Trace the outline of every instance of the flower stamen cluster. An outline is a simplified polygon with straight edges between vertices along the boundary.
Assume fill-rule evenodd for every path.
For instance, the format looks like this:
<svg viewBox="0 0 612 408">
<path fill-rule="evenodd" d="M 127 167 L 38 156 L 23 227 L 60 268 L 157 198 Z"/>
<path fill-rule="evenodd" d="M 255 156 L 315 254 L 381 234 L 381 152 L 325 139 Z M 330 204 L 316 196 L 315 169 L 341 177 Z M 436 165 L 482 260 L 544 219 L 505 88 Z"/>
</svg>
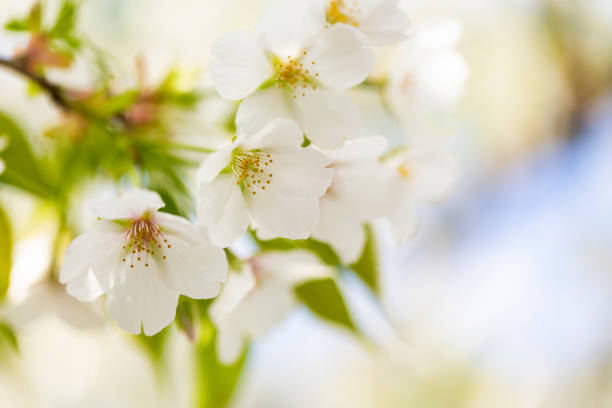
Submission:
<svg viewBox="0 0 612 408">
<path fill-rule="evenodd" d="M 359 23 L 357 17 L 362 13 L 358 3 L 354 1 L 338 0 L 332 0 L 328 5 L 326 12 L 326 21 L 330 24 L 336 24 L 340 23 L 358 27 Z"/>
<path fill-rule="evenodd" d="M 254 189 L 259 188 L 266 191 L 266 186 L 270 184 L 273 174 L 268 167 L 274 162 L 270 154 L 258 151 L 250 151 L 236 154 L 233 158 L 231 166 L 233 174 L 237 177 L 236 184 L 249 191 L 254 195 L 258 192 Z"/>
<path fill-rule="evenodd" d="M 309 52 L 303 50 L 303 54 L 296 58 L 288 56 L 286 62 L 277 61 L 275 64 L 275 73 L 274 78 L 277 83 L 277 88 L 289 88 L 294 91 L 293 98 L 295 99 L 298 95 L 305 96 L 305 91 L 310 88 L 316 90 L 315 78 L 319 76 L 319 72 L 315 72 L 316 62 L 312 61 L 304 66 L 304 59 Z"/>
<path fill-rule="evenodd" d="M 134 220 L 125 234 L 125 244 L 122 248 L 126 255 L 130 253 L 130 268 L 134 268 L 134 257 L 136 257 L 136 262 L 142 261 L 144 256 L 145 267 L 149 267 L 149 261 L 148 257 L 155 254 L 155 248 L 160 249 L 164 246 L 170 249 L 171 245 L 161 231 L 160 227 L 155 223 L 150 212 L 145 211 L 142 216 Z M 121 262 L 127 262 L 127 257 L 123 257 Z M 166 260 L 166 255 L 162 255 L 161 259 Z"/>
</svg>

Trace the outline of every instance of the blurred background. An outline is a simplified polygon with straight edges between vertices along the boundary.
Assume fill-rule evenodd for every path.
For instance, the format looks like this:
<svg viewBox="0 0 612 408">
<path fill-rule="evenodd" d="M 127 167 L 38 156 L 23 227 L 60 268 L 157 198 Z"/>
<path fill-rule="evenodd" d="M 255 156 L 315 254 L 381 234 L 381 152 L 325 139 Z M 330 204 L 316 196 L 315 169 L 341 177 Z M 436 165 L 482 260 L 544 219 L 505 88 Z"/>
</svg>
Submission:
<svg viewBox="0 0 612 408">
<path fill-rule="evenodd" d="M 612 2 L 606 0 L 412 0 L 400 2 L 413 23 L 416 39 L 424 22 L 441 19 L 450 24 L 458 37 L 451 54 L 426 71 L 425 92 L 442 92 L 443 108 L 417 110 L 414 117 L 428 116 L 440 132 L 452 133 L 452 149 L 460 160 L 461 176 L 450 199 L 432 208 L 420 208 L 421 228 L 417 238 L 405 246 L 395 246 L 385 225 L 377 225 L 382 265 L 382 302 L 376 302 L 358 280 L 347 278 L 342 287 L 358 324 L 374 344 L 366 344 L 300 310 L 254 346 L 233 403 L 234 407 L 413 407 L 424 408 L 547 407 L 612 407 Z M 190 406 L 194 384 L 188 368 L 194 363 L 186 338 L 174 330 L 162 369 L 155 369 L 146 352 L 104 320 L 104 307 L 84 309 L 78 301 L 66 297 L 62 289 L 38 283 L 51 258 L 53 223 L 42 222 L 46 210 L 14 190 L 2 189 L 0 196 L 14 224 L 16 240 L 9 299 L 14 307 L 2 314 L 18 328 L 21 354 L 0 353 L 0 407 L 79 407 Z M 118 82 L 134 79 L 136 59 L 147 61 L 147 80 L 155 84 L 176 64 L 201 72 L 202 86 L 208 86 L 207 67 L 213 42 L 221 34 L 240 29 L 252 29 L 268 0 L 87 0 L 82 2 L 79 28 L 115 61 Z M 44 97 L 29 97 L 24 81 L 0 69 L 0 110 L 13 116 L 30 135 L 40 133 L 58 121 L 59 112 Z M 380 105 L 385 96 L 364 88 L 353 93 L 363 109 L 366 131 L 409 140 L 424 124 L 396 123 Z M 208 119 L 228 107 L 213 98 L 182 122 L 176 133 L 193 139 L 205 134 L 212 139 L 223 132 Z M 88 83 L 88 72 L 77 62 L 69 72 L 52 72 L 56 81 L 77 87 Z M 30 0 L 0 0 L 0 22 L 28 13 Z M 381 63 L 373 77 L 395 70 L 404 50 L 400 48 L 379 50 Z M 25 42 L 23 37 L 1 33 L 0 55 L 9 56 Z"/>
</svg>

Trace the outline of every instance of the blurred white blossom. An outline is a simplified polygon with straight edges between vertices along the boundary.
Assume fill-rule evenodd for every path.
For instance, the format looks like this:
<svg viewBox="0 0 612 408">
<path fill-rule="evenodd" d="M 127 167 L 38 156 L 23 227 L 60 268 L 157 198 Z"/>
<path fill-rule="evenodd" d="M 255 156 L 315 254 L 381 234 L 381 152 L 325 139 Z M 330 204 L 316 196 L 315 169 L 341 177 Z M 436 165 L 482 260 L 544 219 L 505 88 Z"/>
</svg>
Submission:
<svg viewBox="0 0 612 408">
<path fill-rule="evenodd" d="M 247 261 L 238 273 L 230 273 L 228 280 L 219 296 L 210 307 L 210 317 L 218 329 L 217 348 L 222 362 L 231 363 L 239 357 L 246 341 L 263 335 L 287 316 L 298 305 L 292 290 L 297 285 L 310 280 L 331 277 L 333 270 L 320 262 L 315 255 L 305 251 L 291 251 L 289 252 L 267 252 L 256 256 Z"/>
</svg>

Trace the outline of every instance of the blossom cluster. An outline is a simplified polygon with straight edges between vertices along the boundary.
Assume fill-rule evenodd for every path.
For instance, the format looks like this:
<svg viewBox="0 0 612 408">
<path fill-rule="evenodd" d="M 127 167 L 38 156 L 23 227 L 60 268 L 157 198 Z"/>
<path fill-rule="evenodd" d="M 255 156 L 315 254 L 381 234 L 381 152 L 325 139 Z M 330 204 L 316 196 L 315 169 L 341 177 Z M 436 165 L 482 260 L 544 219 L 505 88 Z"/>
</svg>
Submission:
<svg viewBox="0 0 612 408">
<path fill-rule="evenodd" d="M 296 306 L 293 287 L 309 280 L 334 277 L 334 270 L 305 250 L 259 252 L 230 269 L 223 251 L 251 230 L 259 241 L 281 238 L 292 240 L 311 238 L 330 246 L 345 266 L 357 262 L 366 242 L 365 224 L 378 219 L 387 219 L 397 241 L 403 243 L 413 235 L 416 229 L 415 206 L 441 199 L 452 185 L 457 172 L 454 160 L 441 141 L 391 146 L 386 137 L 364 134 L 360 109 L 350 95 L 350 89 L 364 82 L 375 68 L 374 46 L 399 44 L 405 38 L 409 23 L 394 0 L 281 0 L 266 8 L 254 32 L 241 31 L 224 35 L 213 45 L 210 72 L 214 86 L 223 99 L 239 101 L 235 119 L 236 136 L 204 159 L 198 170 L 197 218 L 195 222 L 159 211 L 165 205 L 156 192 L 135 189 L 94 207 L 99 219 L 92 230 L 78 237 L 68 248 L 60 277 L 70 294 L 86 302 L 105 294 L 109 313 L 124 331 L 152 335 L 174 321 L 179 295 L 197 299 L 216 298 L 208 311 L 219 332 L 217 338 L 220 358 L 228 363 L 238 358 L 245 341 L 264 332 Z M 410 77 L 413 64 L 400 73 L 394 72 L 391 80 L 407 86 L 397 78 Z"/>
</svg>

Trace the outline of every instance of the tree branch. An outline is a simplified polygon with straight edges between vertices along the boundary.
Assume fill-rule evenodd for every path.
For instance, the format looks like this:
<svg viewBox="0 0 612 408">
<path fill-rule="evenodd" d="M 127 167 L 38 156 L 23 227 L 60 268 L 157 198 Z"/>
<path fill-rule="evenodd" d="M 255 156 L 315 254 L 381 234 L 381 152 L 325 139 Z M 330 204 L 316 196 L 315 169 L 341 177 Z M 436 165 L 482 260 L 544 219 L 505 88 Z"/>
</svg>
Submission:
<svg viewBox="0 0 612 408">
<path fill-rule="evenodd" d="M 75 112 L 91 120 L 99 121 L 108 119 L 100 117 L 83 105 L 70 99 L 66 95 L 66 91 L 60 86 L 49 81 L 45 77 L 36 74 L 27 69 L 26 65 L 22 59 L 8 59 L 0 57 L 0 66 L 5 68 L 35 83 L 48 94 L 54 104 L 65 112 Z M 123 113 L 118 113 L 111 118 L 125 126 L 129 126 L 130 122 Z"/>
</svg>

